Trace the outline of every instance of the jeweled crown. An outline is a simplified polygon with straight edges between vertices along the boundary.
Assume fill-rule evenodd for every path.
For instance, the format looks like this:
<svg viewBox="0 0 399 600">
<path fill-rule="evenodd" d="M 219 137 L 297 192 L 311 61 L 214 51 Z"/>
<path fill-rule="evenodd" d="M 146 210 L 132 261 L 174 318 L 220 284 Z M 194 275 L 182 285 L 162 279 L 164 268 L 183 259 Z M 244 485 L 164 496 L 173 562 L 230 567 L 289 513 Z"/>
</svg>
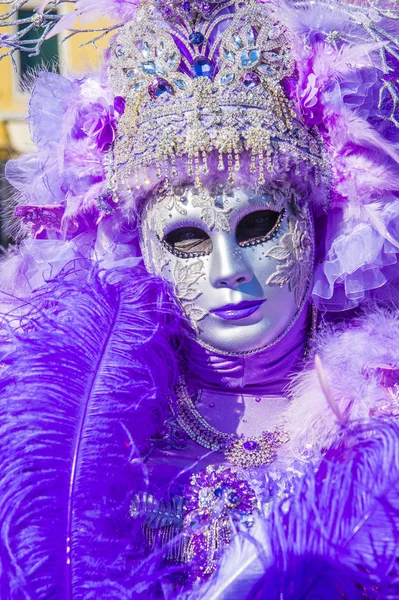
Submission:
<svg viewBox="0 0 399 600">
<path fill-rule="evenodd" d="M 201 173 L 207 173 L 207 156 L 215 149 L 219 154 L 219 170 L 228 169 L 230 182 L 234 180 L 234 170 L 240 170 L 240 154 L 245 150 L 251 154 L 251 171 L 258 174 L 259 184 L 265 183 L 265 173 L 288 166 L 290 158 L 316 169 L 322 165 L 322 146 L 316 133 L 306 128 L 296 113 L 284 90 L 284 80 L 294 73 L 294 64 L 290 54 L 290 41 L 284 28 L 274 17 L 267 6 L 254 0 L 241 1 L 223 0 L 211 3 L 183 3 L 175 0 L 160 7 L 155 2 L 143 4 L 134 20 L 124 26 L 111 46 L 108 71 L 115 94 L 126 97 L 126 109 L 119 125 L 114 151 L 115 171 L 124 184 L 131 182 L 134 174 L 142 176 L 143 169 L 155 164 L 158 177 L 167 179 L 176 175 L 176 159 L 188 156 L 188 174 L 194 176 L 197 185 L 201 186 Z"/>
</svg>

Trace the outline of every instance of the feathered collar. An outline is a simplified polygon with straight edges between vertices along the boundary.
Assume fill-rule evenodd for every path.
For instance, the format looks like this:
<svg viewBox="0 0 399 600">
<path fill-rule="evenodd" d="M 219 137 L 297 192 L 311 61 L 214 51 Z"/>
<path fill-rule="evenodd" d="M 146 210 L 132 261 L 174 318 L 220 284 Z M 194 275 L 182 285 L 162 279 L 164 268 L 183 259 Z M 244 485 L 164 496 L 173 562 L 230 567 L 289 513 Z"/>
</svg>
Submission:
<svg viewBox="0 0 399 600">
<path fill-rule="evenodd" d="M 287 460 L 321 453 L 335 440 L 341 425 L 353 420 L 367 419 L 372 416 L 389 416 L 399 414 L 398 390 L 399 380 L 399 321 L 396 315 L 391 312 L 375 310 L 341 327 L 325 327 L 321 330 L 315 343 L 316 355 L 319 359 L 312 359 L 301 373 L 295 376 L 290 387 L 291 404 L 287 414 L 287 429 L 291 436 L 291 443 L 286 455 Z"/>
</svg>

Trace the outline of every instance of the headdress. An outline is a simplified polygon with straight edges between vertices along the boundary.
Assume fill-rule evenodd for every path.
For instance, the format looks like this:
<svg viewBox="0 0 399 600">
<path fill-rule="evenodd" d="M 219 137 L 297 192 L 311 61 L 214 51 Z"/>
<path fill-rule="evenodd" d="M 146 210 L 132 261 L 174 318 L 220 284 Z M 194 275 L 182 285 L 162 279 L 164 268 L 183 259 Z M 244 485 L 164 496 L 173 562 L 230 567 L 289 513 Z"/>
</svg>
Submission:
<svg viewBox="0 0 399 600">
<path fill-rule="evenodd" d="M 103 6 L 88 0 L 77 0 L 74 12 L 55 19 L 51 3 L 41 5 L 26 28 L 31 29 L 40 22 L 46 36 L 72 26 L 78 17 L 103 11 L 118 20 L 114 25 L 94 33 L 94 37 L 115 30 L 102 70 L 74 80 L 52 73 L 40 74 L 34 87 L 30 107 L 30 125 L 37 152 L 9 162 L 6 175 L 20 193 L 15 215 L 22 218 L 23 227 L 39 237 L 44 230 L 56 231 L 61 239 L 77 240 L 79 235 L 92 230 L 94 239 L 109 215 L 113 225 L 130 216 L 136 200 L 145 196 L 159 184 L 191 179 L 197 186 L 213 176 L 211 171 L 224 170 L 232 183 L 237 175 L 261 186 L 270 179 L 298 181 L 315 210 L 319 249 L 312 300 L 322 308 L 338 310 L 354 307 L 397 274 L 398 231 L 399 41 L 397 30 L 399 11 L 392 0 L 315 2 L 297 0 L 264 2 L 253 0 L 186 1 L 110 2 Z M 43 40 L 29 41 L 20 33 L 3 36 L 0 43 L 8 52 L 37 50 Z M 329 186 L 329 206 L 322 187 Z M 113 243 L 110 252 L 116 254 L 119 244 Z M 30 249 L 36 252 L 40 239 Z"/>
</svg>

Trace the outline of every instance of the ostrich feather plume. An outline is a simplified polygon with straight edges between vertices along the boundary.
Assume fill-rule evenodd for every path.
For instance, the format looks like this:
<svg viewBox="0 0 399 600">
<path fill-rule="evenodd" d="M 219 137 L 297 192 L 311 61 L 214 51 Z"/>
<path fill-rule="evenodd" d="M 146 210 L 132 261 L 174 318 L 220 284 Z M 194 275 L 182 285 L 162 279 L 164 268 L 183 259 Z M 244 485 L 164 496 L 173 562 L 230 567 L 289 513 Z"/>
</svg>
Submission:
<svg viewBox="0 0 399 600">
<path fill-rule="evenodd" d="M 338 600 L 344 598 L 352 600 L 375 599 L 393 600 L 399 596 L 399 575 L 397 564 L 399 536 L 399 428 L 395 422 L 375 421 L 371 423 L 352 424 L 351 429 L 346 431 L 344 445 L 341 438 L 330 450 L 316 473 L 310 471 L 301 480 L 292 497 L 282 502 L 277 500 L 270 519 L 264 519 L 263 527 L 258 523 L 253 535 L 239 535 L 226 555 L 220 571 L 205 590 L 200 590 L 196 598 L 218 600 L 232 600 L 239 598 L 250 600 L 300 600 Z"/>
<path fill-rule="evenodd" d="M 124 600 L 131 597 L 129 590 L 135 557 L 141 549 L 134 546 L 128 507 L 135 485 L 145 487 L 147 475 L 143 463 L 139 458 L 162 410 L 158 407 L 174 377 L 174 357 L 168 339 L 178 327 L 179 318 L 161 283 L 138 268 L 111 273 L 105 279 L 94 273 L 88 282 L 82 278 L 54 280 L 39 290 L 21 307 L 15 309 L 16 329 L 10 330 L 11 316 L 7 315 L 2 347 L 2 373 L 0 399 L 0 574 L 1 598 L 5 600 L 93 598 Z"/>
</svg>

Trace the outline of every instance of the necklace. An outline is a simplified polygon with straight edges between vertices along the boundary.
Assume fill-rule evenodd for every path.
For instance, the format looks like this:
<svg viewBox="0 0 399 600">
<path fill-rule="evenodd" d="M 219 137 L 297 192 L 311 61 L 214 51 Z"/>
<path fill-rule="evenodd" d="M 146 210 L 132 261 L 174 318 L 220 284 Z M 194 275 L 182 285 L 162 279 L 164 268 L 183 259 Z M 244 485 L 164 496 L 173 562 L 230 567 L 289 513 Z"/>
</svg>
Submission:
<svg viewBox="0 0 399 600">
<path fill-rule="evenodd" d="M 289 435 L 277 426 L 271 431 L 265 431 L 258 437 L 246 437 L 220 432 L 209 424 L 196 408 L 188 391 L 184 378 L 181 376 L 175 390 L 175 402 L 171 401 L 171 409 L 178 423 L 191 439 L 204 447 L 221 453 L 232 463 L 244 468 L 258 467 L 272 463 L 276 458 L 278 448 L 289 441 Z"/>
</svg>

